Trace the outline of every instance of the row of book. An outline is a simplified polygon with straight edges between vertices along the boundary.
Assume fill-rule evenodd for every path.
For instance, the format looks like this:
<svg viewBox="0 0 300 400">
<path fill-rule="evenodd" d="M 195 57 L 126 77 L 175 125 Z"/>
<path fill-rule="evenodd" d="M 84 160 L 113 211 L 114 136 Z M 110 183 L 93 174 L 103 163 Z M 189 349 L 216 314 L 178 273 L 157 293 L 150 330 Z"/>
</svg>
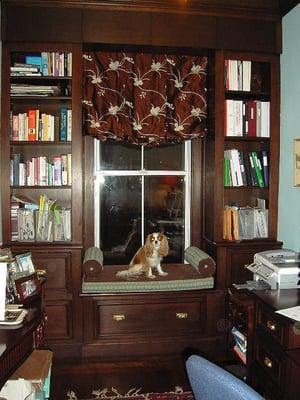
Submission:
<svg viewBox="0 0 300 400">
<path fill-rule="evenodd" d="M 72 53 L 52 52 L 41 52 L 40 54 L 34 55 L 26 55 L 25 58 L 24 63 L 15 62 L 10 68 L 10 72 L 11 76 L 45 76 L 64 77 L 68 77 L 72 76 Z"/>
<path fill-rule="evenodd" d="M 224 150 L 224 186 L 228 187 L 251 186 L 264 188 L 269 186 L 269 156 L 267 150 L 257 151 L 241 151 L 237 149 Z"/>
<path fill-rule="evenodd" d="M 23 113 L 13 114 L 11 112 L 10 125 L 10 139 L 13 141 L 54 141 L 58 135 L 59 140 L 63 142 L 72 140 L 72 110 L 63 107 L 59 111 L 59 116 L 43 113 L 38 109 L 30 109 Z"/>
<path fill-rule="evenodd" d="M 40 85 L 22 84 L 12 83 L 10 87 L 10 94 L 13 96 L 21 96 L 19 97 L 28 96 L 41 96 L 43 97 L 56 96 L 69 95 L 65 93 L 62 93 L 60 85 Z"/>
<path fill-rule="evenodd" d="M 252 64 L 251 61 L 239 60 L 225 60 L 225 88 L 228 90 L 246 91 L 250 91 L 251 87 L 251 68 Z"/>
<path fill-rule="evenodd" d="M 226 205 L 224 208 L 223 231 L 223 239 L 233 241 L 249 240 L 259 238 L 268 238 L 268 210 L 264 208 L 254 207 L 249 206 L 245 207 L 232 206 Z"/>
<path fill-rule="evenodd" d="M 50 242 L 55 241 L 71 241 L 71 209 L 58 206 L 55 200 L 51 200 L 44 195 L 41 194 L 38 205 L 34 202 L 27 202 L 19 201 L 18 197 L 13 197 L 11 201 L 11 208 L 10 212 L 11 216 L 11 241 L 46 241 Z"/>
<path fill-rule="evenodd" d="M 224 130 L 225 136 L 238 136 L 261 137 L 270 137 L 270 102 L 266 101 L 225 100 L 225 105 L 224 115 L 225 119 L 224 126 Z"/>
<path fill-rule="evenodd" d="M 10 182 L 11 186 L 62 186 L 71 185 L 72 181 L 72 154 L 62 154 L 53 157 L 51 163 L 46 156 L 33 157 L 29 160 L 24 160 L 23 155 L 18 154 L 14 154 L 12 159 L 10 161 Z"/>
<path fill-rule="evenodd" d="M 242 361 L 244 365 L 246 365 L 247 359 L 246 355 L 247 351 L 247 337 L 235 327 L 233 326 L 231 330 L 231 332 L 234 344 L 233 350 L 241 360 Z"/>
</svg>

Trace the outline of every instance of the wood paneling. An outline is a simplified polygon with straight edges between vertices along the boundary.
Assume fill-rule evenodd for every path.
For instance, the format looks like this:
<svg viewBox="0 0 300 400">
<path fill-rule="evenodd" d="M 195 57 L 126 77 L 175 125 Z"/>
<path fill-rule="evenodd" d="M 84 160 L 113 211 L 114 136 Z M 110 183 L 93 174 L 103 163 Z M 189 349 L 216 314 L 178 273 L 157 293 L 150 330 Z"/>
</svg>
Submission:
<svg viewBox="0 0 300 400">
<path fill-rule="evenodd" d="M 148 356 L 158 354 L 180 354 L 187 349 L 196 349 L 209 353 L 213 358 L 217 359 L 224 349 L 225 337 L 219 329 L 220 322 L 224 320 L 225 313 L 224 300 L 224 293 L 219 291 L 198 290 L 200 291 L 184 291 L 172 292 L 94 296 L 87 295 L 83 296 L 84 314 L 84 335 L 83 356 L 99 357 L 99 355 L 111 358 L 125 356 L 136 356 L 141 355 Z M 176 313 L 183 313 L 184 317 L 176 316 Z M 119 316 L 120 320 L 116 321 L 114 316 Z M 116 354 L 116 345 L 118 349 Z"/>
<path fill-rule="evenodd" d="M 86 43 L 115 43 L 120 44 L 124 43 L 135 44 L 151 44 L 151 14 L 143 13 L 119 12 L 105 11 L 91 10 L 83 11 L 83 33 L 82 40 Z"/>
<path fill-rule="evenodd" d="M 71 312 L 71 304 L 68 302 L 62 302 L 58 305 L 56 301 L 53 304 L 49 303 L 45 306 L 45 310 L 47 318 L 47 322 L 45 326 L 45 339 L 52 339 L 50 340 L 60 339 L 65 340 L 72 339 L 72 325 L 70 316 Z"/>
<path fill-rule="evenodd" d="M 216 43 L 216 17 L 203 16 L 167 14 L 153 14 L 152 19 L 152 33 L 151 44 L 155 45 L 180 47 L 201 48 L 214 48 Z"/>
<path fill-rule="evenodd" d="M 249 19 L 225 18 L 218 18 L 217 23 L 217 39 L 216 48 L 223 49 L 228 49 L 254 51 L 259 51 L 273 53 L 281 52 L 281 42 L 277 43 L 278 36 L 277 35 L 277 29 L 280 29 L 280 24 L 276 22 L 268 22 L 254 21 Z"/>
<path fill-rule="evenodd" d="M 82 14 L 80 9 L 59 9 L 51 7 L 11 7 L 4 8 L 4 23 L 2 33 L 2 40 L 18 41 L 61 42 L 78 43 L 82 41 L 81 24 L 81 20 Z"/>
<path fill-rule="evenodd" d="M 180 47 L 200 49 L 202 48 L 236 50 L 259 51 L 281 53 L 281 20 L 272 7 L 268 7 L 260 1 L 256 6 L 252 5 L 249 9 L 235 4 L 204 4 L 195 12 L 190 12 L 196 4 L 186 9 L 178 9 L 166 1 L 167 6 L 161 12 L 157 2 L 155 6 L 138 8 L 132 3 L 121 9 L 115 4 L 94 4 L 89 7 L 84 7 L 79 1 L 76 7 L 58 2 L 49 6 L 28 3 L 17 6 L 18 2 L 4 2 L 2 21 L 2 39 L 12 41 L 93 43 L 164 46 L 182 48 Z"/>
</svg>

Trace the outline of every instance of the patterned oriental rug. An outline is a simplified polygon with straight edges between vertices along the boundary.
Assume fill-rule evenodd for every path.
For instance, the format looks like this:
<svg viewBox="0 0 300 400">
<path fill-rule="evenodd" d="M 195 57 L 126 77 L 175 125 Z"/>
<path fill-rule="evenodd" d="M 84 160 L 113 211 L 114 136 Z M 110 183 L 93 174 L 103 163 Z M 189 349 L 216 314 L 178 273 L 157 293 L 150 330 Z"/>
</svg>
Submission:
<svg viewBox="0 0 300 400">
<path fill-rule="evenodd" d="M 159 393 L 152 392 L 150 393 L 141 393 L 141 388 L 139 389 L 134 388 L 129 390 L 127 393 L 123 394 L 119 393 L 115 388 L 107 389 L 108 388 L 100 389 L 96 389 L 92 391 L 90 397 L 83 399 L 77 397 L 76 393 L 72 390 L 68 392 L 66 400 L 94 400 L 98 399 L 111 400 L 195 400 L 191 391 L 184 392 L 181 387 L 175 387 L 174 391 Z"/>
</svg>

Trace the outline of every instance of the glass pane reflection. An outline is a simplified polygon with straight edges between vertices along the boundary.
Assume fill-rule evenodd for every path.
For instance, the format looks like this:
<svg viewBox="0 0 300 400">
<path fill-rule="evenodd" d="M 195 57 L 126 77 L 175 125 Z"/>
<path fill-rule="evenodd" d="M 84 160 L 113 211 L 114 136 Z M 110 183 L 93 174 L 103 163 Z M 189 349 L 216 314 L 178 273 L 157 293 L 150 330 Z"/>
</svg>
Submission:
<svg viewBox="0 0 300 400">
<path fill-rule="evenodd" d="M 184 238 L 184 178 L 176 176 L 166 176 L 162 177 L 145 177 L 145 222 L 145 237 L 149 233 L 157 231 L 163 232 L 168 237 L 170 250 L 164 262 L 172 262 L 179 263 L 183 262 Z"/>
<path fill-rule="evenodd" d="M 101 185 L 100 196 L 100 245 L 103 251 L 105 264 L 128 264 L 135 253 L 141 244 L 141 177 L 120 177 L 105 177 L 105 182 Z"/>
<path fill-rule="evenodd" d="M 144 159 L 145 169 L 150 170 L 164 170 L 175 171 L 184 170 L 184 150 L 185 148 L 183 143 L 178 145 L 174 145 L 167 147 L 145 148 Z"/>
<path fill-rule="evenodd" d="M 129 147 L 118 144 L 105 143 L 104 145 L 100 145 L 100 156 L 101 170 L 139 170 L 141 167 L 141 148 Z"/>
</svg>

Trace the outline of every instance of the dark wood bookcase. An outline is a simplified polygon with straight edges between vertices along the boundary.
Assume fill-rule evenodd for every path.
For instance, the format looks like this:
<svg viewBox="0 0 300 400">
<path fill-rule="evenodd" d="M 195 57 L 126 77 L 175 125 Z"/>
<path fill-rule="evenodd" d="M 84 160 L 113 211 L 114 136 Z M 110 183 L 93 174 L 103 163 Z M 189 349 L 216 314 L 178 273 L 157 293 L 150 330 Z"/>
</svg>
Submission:
<svg viewBox="0 0 300 400">
<path fill-rule="evenodd" d="M 81 80 L 82 70 L 81 45 L 49 43 L 31 43 L 11 43 L 3 45 L 2 82 L 2 131 L 1 146 L 2 210 L 3 244 L 11 247 L 14 254 L 30 251 L 36 268 L 46 269 L 47 273 L 45 288 L 45 309 L 49 321 L 47 325 L 45 334 L 47 342 L 63 343 L 64 348 L 75 347 L 81 336 L 81 320 L 79 296 L 81 284 L 82 224 L 82 151 L 81 110 Z M 12 225 L 10 209 L 12 196 L 24 196 L 38 202 L 41 194 L 46 195 L 49 199 L 56 200 L 57 204 L 71 209 L 71 240 L 63 241 L 41 240 L 37 235 L 33 241 L 21 240 L 12 236 Z M 40 156 L 47 157 L 50 163 L 54 156 L 71 153 L 72 161 L 71 183 L 63 186 L 47 185 L 15 185 L 11 181 L 11 160 L 15 154 L 19 154 L 26 160 Z M 40 55 L 43 52 L 54 52 L 63 54 L 72 53 L 72 76 L 10 76 L 10 68 L 15 62 L 24 63 L 27 55 Z M 20 141 L 12 140 L 12 114 L 25 113 L 32 109 L 37 109 L 42 113 L 54 115 L 57 121 L 54 131 L 54 141 L 37 140 L 33 141 L 24 140 Z M 10 93 L 11 84 L 46 85 L 56 85 L 61 91 L 56 95 L 39 96 L 29 95 L 15 96 Z M 59 135 L 60 115 L 61 108 L 67 108 L 72 110 L 71 141 L 60 141 Z"/>
<path fill-rule="evenodd" d="M 215 286 L 207 296 L 208 311 L 211 318 L 211 324 L 216 326 L 223 317 L 214 310 L 223 310 L 225 288 L 229 288 L 232 282 L 244 282 L 249 275 L 242 266 L 252 261 L 254 253 L 281 245 L 277 240 L 277 204 L 278 188 L 280 91 L 279 84 L 279 55 L 281 51 L 281 22 L 279 10 L 270 4 L 266 6 L 259 0 L 243 5 L 237 0 L 232 1 L 232 6 L 224 7 L 224 1 L 215 1 L 214 5 L 200 4 L 173 4 L 169 1 L 151 2 L 137 1 L 129 5 L 127 1 L 105 3 L 90 2 L 88 6 L 85 1 L 71 2 L 13 1 L 3 0 L 2 5 L 2 95 L 1 118 L 1 179 L 3 244 L 11 247 L 14 253 L 31 252 L 36 267 L 47 269 L 47 280 L 45 286 L 45 305 L 48 318 L 45 331 L 46 341 L 57 357 L 81 356 L 84 341 L 91 338 L 91 331 L 98 322 L 85 319 L 83 329 L 83 314 L 82 303 L 89 303 L 88 299 L 80 300 L 82 272 L 81 268 L 83 243 L 87 246 L 92 245 L 92 213 L 93 207 L 91 171 L 93 161 L 83 149 L 81 108 L 82 92 L 82 48 L 89 45 L 130 46 L 144 50 L 163 51 L 180 53 L 209 54 L 208 101 L 209 132 L 205 139 L 194 140 L 192 151 L 193 179 L 191 238 L 191 244 L 202 248 L 213 256 L 217 263 Z M 71 207 L 72 240 L 67 242 L 11 242 L 10 201 L 12 194 L 21 194 L 37 199 L 42 192 Z M 58 79 L 59 84 L 71 86 L 68 97 L 15 99 L 10 96 L 10 65 L 13 60 L 21 60 L 24 54 L 35 54 L 44 51 L 73 52 L 73 68 L 72 79 Z M 51 142 L 16 143 L 10 141 L 10 111 L 23 112 L 31 107 L 55 114 L 64 103 L 72 107 L 72 143 Z M 37 155 L 51 156 L 72 152 L 72 185 L 64 187 L 20 187 L 10 186 L 10 159 L 12 154 L 22 154 L 28 158 Z M 269 139 L 224 137 L 224 101 L 229 98 L 250 99 L 267 99 L 271 104 L 270 119 L 271 133 Z M 265 198 L 269 205 L 269 238 L 240 241 L 223 240 L 223 205 L 234 202 L 244 205 L 253 205 L 256 197 Z M 224 150 L 234 148 L 244 151 L 269 150 L 270 184 L 266 188 L 246 187 L 224 188 Z M 256 91 L 233 93 L 224 89 L 224 67 L 226 59 L 247 60 L 266 66 L 262 75 L 263 89 L 261 94 Z M 97 348 L 92 342 L 88 350 L 98 357 Z M 37 77 L 30 81 L 52 82 L 49 78 Z M 216 353 L 223 351 L 223 341 L 217 345 Z M 171 339 L 163 343 L 165 348 L 172 347 Z M 138 341 L 139 335 L 130 338 L 132 343 Z M 92 143 L 92 138 L 87 138 L 84 145 Z M 93 306 L 88 307 L 92 319 Z M 210 309 L 210 304 L 216 304 L 216 309 Z M 213 292 L 219 298 L 215 303 Z M 95 340 L 101 346 L 101 337 Z M 128 304 L 134 303 L 133 295 Z M 208 329 L 209 337 L 214 329 Z"/>
<path fill-rule="evenodd" d="M 275 55 L 226 51 L 216 51 L 215 56 L 214 95 L 211 106 L 214 115 L 209 134 L 206 139 L 205 148 L 206 159 L 205 164 L 204 226 L 204 248 L 215 257 L 219 269 L 217 287 L 230 287 L 231 283 L 243 282 L 252 275 L 242 267 L 253 260 L 253 254 L 260 251 L 281 246 L 277 241 L 278 172 L 279 162 L 279 110 L 280 106 L 279 101 L 280 88 L 279 83 L 279 57 Z M 225 136 L 225 103 L 227 99 L 250 101 L 270 101 L 270 137 L 250 136 Z M 248 185 L 236 187 L 224 187 L 224 150 L 237 149 L 244 152 L 258 152 L 262 150 L 267 150 L 269 155 L 269 185 L 264 187 Z M 225 206 L 234 204 L 241 207 L 249 206 L 256 207 L 256 198 L 261 198 L 265 200 L 268 208 L 268 237 L 248 240 L 223 240 L 224 218 L 223 212 Z M 251 79 L 250 91 L 234 90 L 228 90 L 225 86 L 225 60 L 247 60 L 252 62 L 252 73 L 258 75 Z M 254 84 L 259 80 L 259 88 Z M 213 212 L 205 212 L 213 207 Z"/>
</svg>

